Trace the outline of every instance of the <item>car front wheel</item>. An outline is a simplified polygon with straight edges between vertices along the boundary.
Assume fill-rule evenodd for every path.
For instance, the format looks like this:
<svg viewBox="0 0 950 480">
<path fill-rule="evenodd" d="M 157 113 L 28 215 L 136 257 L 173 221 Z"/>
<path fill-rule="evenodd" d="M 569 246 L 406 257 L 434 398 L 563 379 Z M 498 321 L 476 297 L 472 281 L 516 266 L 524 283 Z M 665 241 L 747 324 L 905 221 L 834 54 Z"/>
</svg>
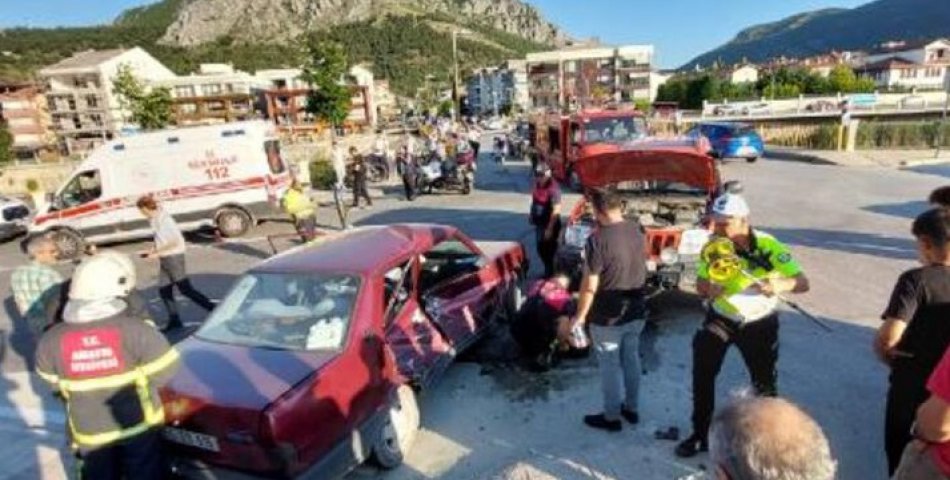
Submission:
<svg viewBox="0 0 950 480">
<path fill-rule="evenodd" d="M 384 469 L 392 469 L 401 465 L 413 444 L 420 425 L 420 416 L 415 393 L 409 385 L 402 385 L 398 389 L 386 415 L 385 421 L 373 445 L 373 461 Z"/>
</svg>

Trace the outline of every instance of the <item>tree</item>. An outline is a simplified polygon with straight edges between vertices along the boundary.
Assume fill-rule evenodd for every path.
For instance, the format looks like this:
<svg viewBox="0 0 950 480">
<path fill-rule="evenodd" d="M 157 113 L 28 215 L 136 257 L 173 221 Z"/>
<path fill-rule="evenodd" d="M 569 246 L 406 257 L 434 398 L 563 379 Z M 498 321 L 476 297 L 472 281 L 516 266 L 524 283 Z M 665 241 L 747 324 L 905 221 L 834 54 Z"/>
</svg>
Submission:
<svg viewBox="0 0 950 480">
<path fill-rule="evenodd" d="M 164 128 L 172 122 L 172 98 L 170 92 L 167 88 L 154 88 L 148 89 L 139 79 L 135 77 L 129 65 L 125 64 L 119 66 L 118 73 L 111 83 L 123 109 L 131 113 L 130 120 L 144 130 L 154 130 Z"/>
<path fill-rule="evenodd" d="M 338 128 L 347 118 L 351 109 L 351 94 L 348 87 L 342 82 L 347 70 L 347 58 L 342 46 L 335 42 L 312 38 L 308 47 L 308 57 L 301 78 L 310 85 L 311 89 L 307 100 L 306 111 L 318 119 L 326 122 Z"/>
<path fill-rule="evenodd" d="M 13 143 L 13 138 L 7 127 L 6 123 L 0 120 L 0 164 L 4 164 L 10 162 L 12 159 L 12 153 L 11 151 Z"/>
</svg>

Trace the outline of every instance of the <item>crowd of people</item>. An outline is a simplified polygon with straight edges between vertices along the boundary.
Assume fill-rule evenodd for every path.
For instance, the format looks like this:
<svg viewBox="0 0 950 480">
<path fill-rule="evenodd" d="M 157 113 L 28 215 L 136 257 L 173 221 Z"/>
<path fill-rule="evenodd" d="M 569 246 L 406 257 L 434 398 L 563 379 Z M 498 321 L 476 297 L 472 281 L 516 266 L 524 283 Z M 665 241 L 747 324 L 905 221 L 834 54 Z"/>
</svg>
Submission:
<svg viewBox="0 0 950 480">
<path fill-rule="evenodd" d="M 821 427 L 800 408 L 779 397 L 777 366 L 779 354 L 779 304 L 784 295 L 808 292 L 810 281 L 790 249 L 777 238 L 753 226 L 750 206 L 740 193 L 726 191 L 710 205 L 713 238 L 708 245 L 728 245 L 742 274 L 724 278 L 714 257 L 701 255 L 697 273 L 697 291 L 706 306 L 705 318 L 692 339 L 692 432 L 673 449 L 677 456 L 687 458 L 708 451 L 718 480 L 830 480 L 836 477 L 836 463 Z M 79 459 L 83 478 L 121 478 L 121 469 L 135 464 L 136 478 L 163 478 L 157 428 L 163 421 L 162 406 L 153 391 L 175 371 L 178 356 L 154 323 L 136 286 L 136 269 L 129 258 L 116 252 L 91 249 L 68 279 L 56 271 L 57 245 L 50 235 L 27 238 L 24 245 L 31 262 L 14 270 L 10 283 L 17 310 L 37 340 L 36 368 L 67 405 L 69 438 Z M 624 200 L 610 189 L 586 191 L 598 225 L 586 242 L 583 275 L 576 298 L 570 291 L 570 278 L 556 268 L 554 257 L 561 228 L 561 192 L 548 167 L 540 163 L 535 169 L 528 221 L 533 227 L 544 274 L 528 289 L 528 298 L 512 333 L 533 360 L 547 368 L 557 353 L 588 348 L 595 354 L 600 374 L 602 409 L 582 418 L 587 427 L 614 433 L 641 422 L 640 338 L 648 317 L 646 239 L 641 225 L 624 217 Z M 933 191 L 930 209 L 917 217 L 911 226 L 922 265 L 898 277 L 872 348 L 891 371 L 884 422 L 888 475 L 896 480 L 950 479 L 950 328 L 944 323 L 950 316 L 950 186 Z M 185 262 L 186 242 L 174 220 L 154 197 L 141 197 L 135 205 L 154 230 L 153 246 L 138 255 L 158 262 L 160 298 L 167 314 L 164 332 L 184 326 L 174 297 L 174 289 L 208 311 L 216 304 L 190 283 Z M 380 133 L 371 152 L 401 175 L 407 200 L 414 199 L 418 159 L 427 158 L 444 163 L 450 156 L 478 152 L 480 135 L 474 128 L 454 132 L 436 124 L 424 141 L 408 133 L 397 156 L 390 158 L 388 139 Z M 331 156 L 339 193 L 348 174 L 352 178 L 353 206 L 373 205 L 366 188 L 369 159 L 351 146 L 348 156 L 336 141 Z M 731 345 L 738 349 L 750 375 L 752 388 L 716 411 L 716 379 Z M 303 241 L 314 238 L 314 208 L 299 184 L 294 183 L 281 201 Z"/>
</svg>

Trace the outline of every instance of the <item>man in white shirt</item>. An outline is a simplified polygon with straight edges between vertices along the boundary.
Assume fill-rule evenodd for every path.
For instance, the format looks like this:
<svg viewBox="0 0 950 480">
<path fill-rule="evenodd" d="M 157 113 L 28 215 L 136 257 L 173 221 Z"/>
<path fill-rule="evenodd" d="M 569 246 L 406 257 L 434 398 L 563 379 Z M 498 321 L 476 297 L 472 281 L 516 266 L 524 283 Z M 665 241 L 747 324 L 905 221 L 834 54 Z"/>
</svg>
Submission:
<svg viewBox="0 0 950 480">
<path fill-rule="evenodd" d="M 203 294 L 193 287 L 187 276 L 185 260 L 186 243 L 181 231 L 170 214 L 159 207 L 154 198 L 146 196 L 140 198 L 136 204 L 142 215 L 149 219 L 154 235 L 154 247 L 139 254 L 147 259 L 159 259 L 160 272 L 159 277 L 159 293 L 169 315 L 168 322 L 162 331 L 174 330 L 183 327 L 174 297 L 174 288 L 205 310 L 211 311 L 215 305 Z"/>
</svg>

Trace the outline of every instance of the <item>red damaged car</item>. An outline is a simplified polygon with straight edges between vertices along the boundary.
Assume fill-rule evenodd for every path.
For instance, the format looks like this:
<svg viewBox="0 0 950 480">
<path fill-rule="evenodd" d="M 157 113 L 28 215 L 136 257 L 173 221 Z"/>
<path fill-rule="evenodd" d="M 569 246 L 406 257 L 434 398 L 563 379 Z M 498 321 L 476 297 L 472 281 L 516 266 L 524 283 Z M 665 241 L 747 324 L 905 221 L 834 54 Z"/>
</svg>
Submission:
<svg viewBox="0 0 950 480">
<path fill-rule="evenodd" d="M 584 188 L 614 188 L 624 199 L 626 218 L 638 221 L 645 231 L 648 260 L 648 287 L 670 289 L 695 283 L 695 266 L 702 248 L 710 235 L 706 222 L 708 207 L 722 189 L 719 172 L 714 159 L 706 154 L 707 146 L 701 142 L 680 140 L 664 141 L 651 140 L 628 144 L 617 150 L 589 157 L 577 164 L 577 172 Z M 573 207 L 563 232 L 556 260 L 559 269 L 571 273 L 576 285 L 581 275 L 584 249 L 588 237 L 598 225 L 587 198 L 582 197 Z"/>
<path fill-rule="evenodd" d="M 175 474 L 188 478 L 337 478 L 370 457 L 385 469 L 400 465 L 420 423 L 414 390 L 430 385 L 461 351 L 472 345 L 497 318 L 514 313 L 520 301 L 519 285 L 528 267 L 523 249 L 517 242 L 474 242 L 453 227 L 409 224 L 358 228 L 280 254 L 247 271 L 194 335 L 178 345 L 183 363 L 180 372 L 161 391 L 167 418 L 165 433 Z"/>
</svg>

